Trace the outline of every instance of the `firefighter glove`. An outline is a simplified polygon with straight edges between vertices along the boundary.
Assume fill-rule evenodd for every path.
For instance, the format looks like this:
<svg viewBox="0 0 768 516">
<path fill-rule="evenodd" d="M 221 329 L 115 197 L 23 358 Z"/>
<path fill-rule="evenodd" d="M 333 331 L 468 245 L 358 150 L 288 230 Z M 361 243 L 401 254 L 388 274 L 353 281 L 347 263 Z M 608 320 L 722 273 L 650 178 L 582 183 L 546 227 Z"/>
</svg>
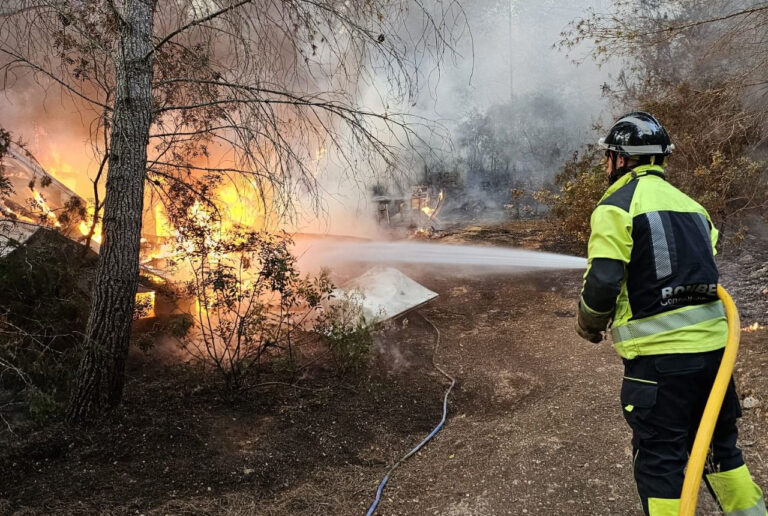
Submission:
<svg viewBox="0 0 768 516">
<path fill-rule="evenodd" d="M 583 338 L 593 343 L 600 343 L 604 337 L 602 331 L 593 331 L 585 329 L 577 322 L 575 327 L 578 334 Z"/>
<path fill-rule="evenodd" d="M 604 338 L 603 334 L 611 318 L 611 314 L 597 314 L 587 310 L 580 302 L 576 327 L 576 332 L 583 338 L 593 343 L 600 343 Z"/>
</svg>

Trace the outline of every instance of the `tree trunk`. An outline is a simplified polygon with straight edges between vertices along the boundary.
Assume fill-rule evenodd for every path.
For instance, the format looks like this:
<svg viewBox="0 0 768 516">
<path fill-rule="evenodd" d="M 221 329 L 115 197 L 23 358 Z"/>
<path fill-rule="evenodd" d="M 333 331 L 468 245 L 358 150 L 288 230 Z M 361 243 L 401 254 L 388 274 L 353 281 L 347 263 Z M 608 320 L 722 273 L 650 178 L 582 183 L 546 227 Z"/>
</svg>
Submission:
<svg viewBox="0 0 768 516">
<path fill-rule="evenodd" d="M 84 343 L 85 353 L 79 367 L 66 417 L 69 422 L 82 422 L 94 419 L 106 408 L 118 404 L 122 396 L 125 362 L 127 355 L 136 293 L 138 285 L 139 257 L 147 150 L 152 112 L 151 84 L 152 80 L 152 33 L 155 0 L 125 0 L 119 20 L 119 44 L 115 57 L 116 91 L 111 129 L 110 149 L 103 220 L 103 240 Z"/>
</svg>

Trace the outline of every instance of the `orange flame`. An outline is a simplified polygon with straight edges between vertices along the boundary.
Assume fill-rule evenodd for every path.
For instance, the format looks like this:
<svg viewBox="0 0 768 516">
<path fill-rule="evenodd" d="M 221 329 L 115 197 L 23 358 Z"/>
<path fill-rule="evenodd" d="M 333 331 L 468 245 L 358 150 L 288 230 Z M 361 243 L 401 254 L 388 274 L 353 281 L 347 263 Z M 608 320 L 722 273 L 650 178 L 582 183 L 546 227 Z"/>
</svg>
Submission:
<svg viewBox="0 0 768 516">
<path fill-rule="evenodd" d="M 155 317 L 155 291 L 147 291 L 145 292 L 137 292 L 135 299 L 135 307 L 136 305 L 135 317 L 141 319 Z"/>
<path fill-rule="evenodd" d="M 102 234 L 101 224 L 97 224 L 94 230 L 91 240 L 101 245 L 103 237 Z M 84 220 L 78 225 L 78 229 L 83 236 L 87 236 L 91 230 L 91 225 Z"/>
<path fill-rule="evenodd" d="M 55 213 L 50 208 L 44 198 L 36 188 L 32 187 L 31 189 L 32 191 L 34 200 L 36 204 L 40 209 L 45 217 L 56 227 L 61 227 L 61 223 L 59 222 L 57 217 Z"/>
<path fill-rule="evenodd" d="M 758 322 L 754 322 L 754 323 L 750 325 L 743 328 L 742 327 L 742 331 L 749 333 L 758 331 L 766 328 L 766 326 L 761 326 Z"/>
<path fill-rule="evenodd" d="M 265 212 L 264 201 L 254 187 L 246 182 L 229 182 L 217 189 L 216 196 L 224 216 L 223 227 L 226 231 L 236 226 L 254 229 L 264 229 L 267 222 Z"/>
<path fill-rule="evenodd" d="M 73 191 L 82 196 L 90 194 L 89 188 L 86 187 L 87 182 L 81 181 L 86 178 L 85 171 L 92 169 L 94 165 L 94 161 L 88 153 L 73 153 L 61 150 L 62 146 L 56 143 L 52 143 L 47 148 L 35 153 L 45 171 Z"/>
</svg>

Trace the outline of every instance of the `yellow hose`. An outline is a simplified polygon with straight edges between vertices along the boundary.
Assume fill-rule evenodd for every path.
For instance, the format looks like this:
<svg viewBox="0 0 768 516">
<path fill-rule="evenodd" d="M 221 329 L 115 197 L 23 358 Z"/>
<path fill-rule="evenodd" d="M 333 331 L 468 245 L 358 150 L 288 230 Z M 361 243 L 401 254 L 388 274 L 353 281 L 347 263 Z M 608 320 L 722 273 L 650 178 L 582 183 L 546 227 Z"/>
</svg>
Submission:
<svg viewBox="0 0 768 516">
<path fill-rule="evenodd" d="M 689 460 L 682 490 L 679 512 L 679 516 L 694 516 L 698 497 L 699 489 L 705 463 L 718 417 L 732 374 L 738 350 L 740 337 L 740 322 L 738 312 L 732 298 L 722 286 L 718 284 L 717 291 L 718 295 L 724 306 L 728 325 L 728 335 L 725 350 L 697 432 Z"/>
</svg>

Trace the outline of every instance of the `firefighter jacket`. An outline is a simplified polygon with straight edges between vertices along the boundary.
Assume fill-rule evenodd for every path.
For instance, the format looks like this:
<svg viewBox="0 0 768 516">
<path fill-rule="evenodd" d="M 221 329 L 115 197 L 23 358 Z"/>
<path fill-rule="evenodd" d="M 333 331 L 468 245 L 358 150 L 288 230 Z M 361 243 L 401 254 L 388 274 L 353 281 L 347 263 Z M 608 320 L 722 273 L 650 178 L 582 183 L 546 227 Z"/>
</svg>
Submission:
<svg viewBox="0 0 768 516">
<path fill-rule="evenodd" d="M 611 333 L 615 349 L 621 357 L 628 359 L 641 355 L 706 352 L 725 347 L 727 328 L 723 305 L 717 296 L 718 272 L 713 258 L 718 234 L 704 208 L 665 180 L 663 168 L 654 164 L 637 167 L 617 180 L 605 193 L 591 217 L 591 233 L 588 249 L 588 265 L 580 302 L 580 319 L 599 322 L 602 328 L 588 328 L 599 332 L 612 319 Z"/>
</svg>

